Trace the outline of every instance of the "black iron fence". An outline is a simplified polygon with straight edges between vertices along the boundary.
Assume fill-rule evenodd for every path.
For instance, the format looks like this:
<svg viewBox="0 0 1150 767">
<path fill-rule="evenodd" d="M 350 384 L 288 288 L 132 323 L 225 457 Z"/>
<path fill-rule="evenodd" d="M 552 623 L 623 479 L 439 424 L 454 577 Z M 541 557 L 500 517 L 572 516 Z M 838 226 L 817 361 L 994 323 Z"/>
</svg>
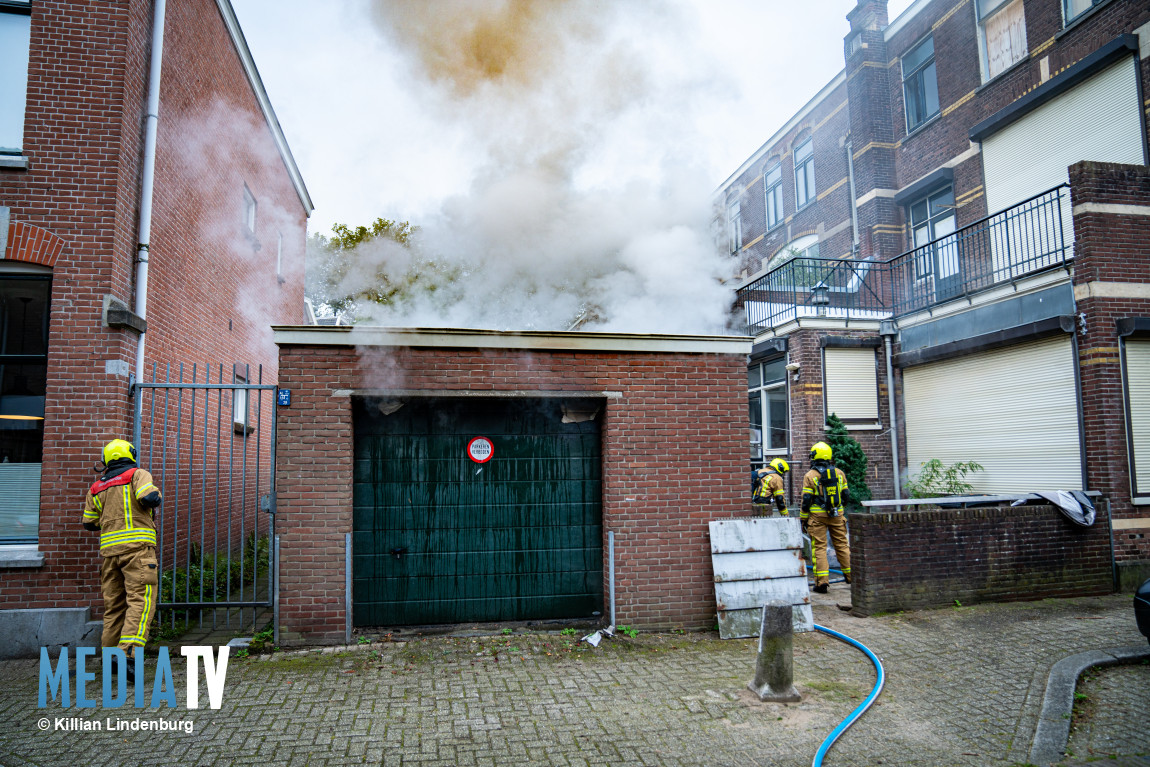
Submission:
<svg viewBox="0 0 1150 767">
<path fill-rule="evenodd" d="M 752 335 L 791 320 L 806 317 L 824 317 L 850 320 L 898 318 L 959 297 L 967 297 L 1048 269 L 1068 267 L 1073 259 L 1073 234 L 1068 185 L 1063 184 L 887 260 L 830 259 L 797 257 L 784 263 L 738 291 L 738 299 L 746 314 L 748 333 Z"/>
<path fill-rule="evenodd" d="M 752 334 L 800 317 L 827 317 L 851 319 L 871 319 L 888 317 L 890 313 L 884 296 L 886 264 L 880 262 L 801 257 L 789 260 L 739 292 Z"/>
<path fill-rule="evenodd" d="M 134 437 L 141 467 L 150 471 L 164 498 L 156 515 L 157 553 L 161 576 L 159 606 L 173 625 L 183 621 L 252 625 L 273 606 L 274 534 L 275 383 L 264 383 L 262 367 L 252 370 L 245 366 L 180 366 L 151 369 L 151 381 L 136 383 Z"/>
</svg>

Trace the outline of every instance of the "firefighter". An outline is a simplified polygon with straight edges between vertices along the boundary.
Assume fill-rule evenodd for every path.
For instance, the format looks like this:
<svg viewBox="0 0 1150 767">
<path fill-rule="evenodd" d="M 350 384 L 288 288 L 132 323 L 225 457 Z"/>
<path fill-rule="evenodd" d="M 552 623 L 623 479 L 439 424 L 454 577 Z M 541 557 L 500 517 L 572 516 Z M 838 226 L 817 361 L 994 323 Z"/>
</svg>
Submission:
<svg viewBox="0 0 1150 767">
<path fill-rule="evenodd" d="M 803 527 L 811 537 L 815 561 L 815 593 L 827 593 L 829 586 L 829 569 L 827 555 L 827 536 L 829 535 L 846 582 L 851 583 L 850 554 L 843 505 L 849 501 L 849 492 L 845 474 L 832 463 L 832 448 L 824 442 L 818 442 L 811 448 L 810 455 L 812 467 L 804 477 L 802 491 L 803 497 L 800 518 L 805 521 Z"/>
<path fill-rule="evenodd" d="M 149 472 L 136 466 L 136 449 L 128 441 L 117 439 L 108 443 L 102 450 L 102 473 L 86 495 L 82 519 L 85 529 L 100 532 L 100 552 L 103 558 L 100 573 L 104 605 L 102 647 L 120 647 L 128 657 L 127 676 L 134 680 L 134 664 L 132 659 L 137 648 L 145 645 L 158 599 L 158 568 L 156 554 L 156 530 L 152 515 L 161 502 L 161 495 Z"/>
<path fill-rule="evenodd" d="M 790 469 L 789 465 L 783 458 L 775 458 L 766 467 L 758 469 L 753 473 L 754 489 L 752 498 L 753 502 L 764 506 L 764 516 L 767 512 L 766 508 L 773 500 L 779 513 L 784 517 L 789 516 L 784 486 L 784 478 Z"/>
</svg>

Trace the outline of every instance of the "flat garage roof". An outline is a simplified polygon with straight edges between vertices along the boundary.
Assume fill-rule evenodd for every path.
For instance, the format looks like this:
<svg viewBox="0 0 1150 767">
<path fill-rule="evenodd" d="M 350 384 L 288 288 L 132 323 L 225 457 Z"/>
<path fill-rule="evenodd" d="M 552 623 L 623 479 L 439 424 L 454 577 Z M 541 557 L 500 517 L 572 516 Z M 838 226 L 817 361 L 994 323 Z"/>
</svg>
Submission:
<svg viewBox="0 0 1150 767">
<path fill-rule="evenodd" d="M 478 329 L 440 328 L 397 328 L 366 326 L 273 326 L 275 344 L 283 345 L 375 346 L 555 350 L 579 352 L 688 353 L 711 354 L 750 354 L 753 338 L 745 336 L 604 333 L 600 332 L 502 331 Z"/>
</svg>

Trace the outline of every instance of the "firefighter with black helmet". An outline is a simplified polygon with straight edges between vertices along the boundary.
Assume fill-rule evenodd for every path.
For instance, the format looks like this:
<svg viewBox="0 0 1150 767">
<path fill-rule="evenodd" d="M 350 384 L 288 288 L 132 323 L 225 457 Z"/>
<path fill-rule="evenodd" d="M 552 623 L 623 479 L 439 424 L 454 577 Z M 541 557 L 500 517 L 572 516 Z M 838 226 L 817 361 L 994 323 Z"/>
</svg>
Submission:
<svg viewBox="0 0 1150 767">
<path fill-rule="evenodd" d="M 833 464 L 832 448 L 824 442 L 817 442 L 810 451 L 811 468 L 804 477 L 802 491 L 803 497 L 800 516 L 811 539 L 815 560 L 815 593 L 827 593 L 829 586 L 829 568 L 827 554 L 827 540 L 828 534 L 832 543 L 846 582 L 851 583 L 850 553 L 843 505 L 849 501 L 849 493 L 845 474 Z"/>
<path fill-rule="evenodd" d="M 784 485 L 784 477 L 790 470 L 789 464 L 783 458 L 774 458 L 766 467 L 756 470 L 753 474 L 754 489 L 752 497 L 753 502 L 764 506 L 764 515 L 766 515 L 766 508 L 773 500 L 779 513 L 784 517 L 789 516 Z"/>
<path fill-rule="evenodd" d="M 161 502 L 161 495 L 149 472 L 136 466 L 136 448 L 126 441 L 117 438 L 106 444 L 102 452 L 101 476 L 90 488 L 86 496 L 82 519 L 85 529 L 100 532 L 100 552 L 103 558 L 100 574 L 104 605 L 102 647 L 120 647 L 128 656 L 127 675 L 134 678 L 134 665 L 131 661 L 136 648 L 145 645 L 158 599 L 158 568 L 156 554 L 156 529 L 152 515 Z"/>
</svg>

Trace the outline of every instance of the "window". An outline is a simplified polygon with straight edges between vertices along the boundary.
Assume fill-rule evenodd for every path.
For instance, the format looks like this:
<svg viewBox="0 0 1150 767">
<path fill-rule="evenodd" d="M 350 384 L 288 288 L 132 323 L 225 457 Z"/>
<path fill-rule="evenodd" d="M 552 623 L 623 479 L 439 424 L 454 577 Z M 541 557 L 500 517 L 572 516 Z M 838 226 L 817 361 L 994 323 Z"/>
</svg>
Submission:
<svg viewBox="0 0 1150 767">
<path fill-rule="evenodd" d="M 1107 0 L 1064 0 L 1064 14 L 1065 24 L 1068 24 L 1095 6 L 1100 5 Z"/>
<path fill-rule="evenodd" d="M 49 274 L 20 274 L 0 273 L 0 499 L 0 542 L 35 542 L 38 537 L 38 526 L 45 409 L 48 327 L 51 282 Z"/>
<path fill-rule="evenodd" d="M 766 454 L 786 454 L 789 442 L 785 358 L 779 357 L 771 361 L 751 364 L 748 371 L 749 407 L 751 446 L 751 461 L 760 462 Z"/>
<path fill-rule="evenodd" d="M 256 230 L 256 219 L 257 203 L 253 195 L 245 183 L 243 191 L 243 222 L 248 232 L 254 235 Z"/>
<path fill-rule="evenodd" d="M 20 154 L 23 149 L 23 132 L 27 94 L 30 29 L 30 2 L 26 0 L 4 0 L 0 5 L 0 154 Z"/>
<path fill-rule="evenodd" d="M 1123 345 L 1124 380 L 1125 384 L 1128 444 L 1130 454 L 1129 458 L 1131 470 L 1131 490 L 1133 497 L 1150 497 L 1150 337 L 1124 338 Z"/>
<path fill-rule="evenodd" d="M 982 63 L 984 80 L 992 79 L 1028 55 L 1023 0 L 976 0 L 979 22 L 980 43 L 983 57 Z"/>
<path fill-rule="evenodd" d="M 816 193 L 812 138 L 808 140 L 794 149 L 794 162 L 796 189 L 796 208 L 802 208 L 814 199 Z"/>
<path fill-rule="evenodd" d="M 817 259 L 820 255 L 820 248 L 817 234 L 812 234 L 794 240 L 776 253 L 769 263 L 770 268 L 777 267 L 790 260 L 797 258 L 806 258 Z"/>
<path fill-rule="evenodd" d="M 906 113 L 906 131 L 910 133 L 925 122 L 939 113 L 939 101 L 934 53 L 933 37 L 929 37 L 903 56 L 902 65 L 905 109 Z"/>
<path fill-rule="evenodd" d="M 741 216 L 741 207 L 739 201 L 734 201 L 728 205 L 728 220 L 729 252 L 733 254 L 737 253 L 742 245 Z"/>
<path fill-rule="evenodd" d="M 254 430 L 250 424 L 249 411 L 248 390 L 244 388 L 231 389 L 233 393 L 232 404 L 234 433 L 244 435 Z M 248 383 L 247 376 L 234 372 L 233 380 L 235 384 L 244 385 Z"/>
<path fill-rule="evenodd" d="M 782 223 L 784 216 L 783 205 L 782 172 L 781 164 L 776 164 L 773 169 L 767 172 L 764 178 L 767 225 L 768 230 L 773 229 Z"/>
<path fill-rule="evenodd" d="M 928 244 L 955 232 L 954 196 L 952 187 L 947 188 L 912 204 L 910 208 L 911 231 L 915 250 L 915 278 L 920 279 L 939 273 L 945 278 L 957 272 L 957 264 L 950 262 L 957 259 L 954 243 L 936 245 L 931 248 L 923 248 Z"/>
<path fill-rule="evenodd" d="M 824 393 L 825 415 L 835 414 L 849 427 L 873 428 L 879 425 L 879 419 L 876 352 L 873 348 L 839 348 L 829 347 L 824 349 Z"/>
</svg>

